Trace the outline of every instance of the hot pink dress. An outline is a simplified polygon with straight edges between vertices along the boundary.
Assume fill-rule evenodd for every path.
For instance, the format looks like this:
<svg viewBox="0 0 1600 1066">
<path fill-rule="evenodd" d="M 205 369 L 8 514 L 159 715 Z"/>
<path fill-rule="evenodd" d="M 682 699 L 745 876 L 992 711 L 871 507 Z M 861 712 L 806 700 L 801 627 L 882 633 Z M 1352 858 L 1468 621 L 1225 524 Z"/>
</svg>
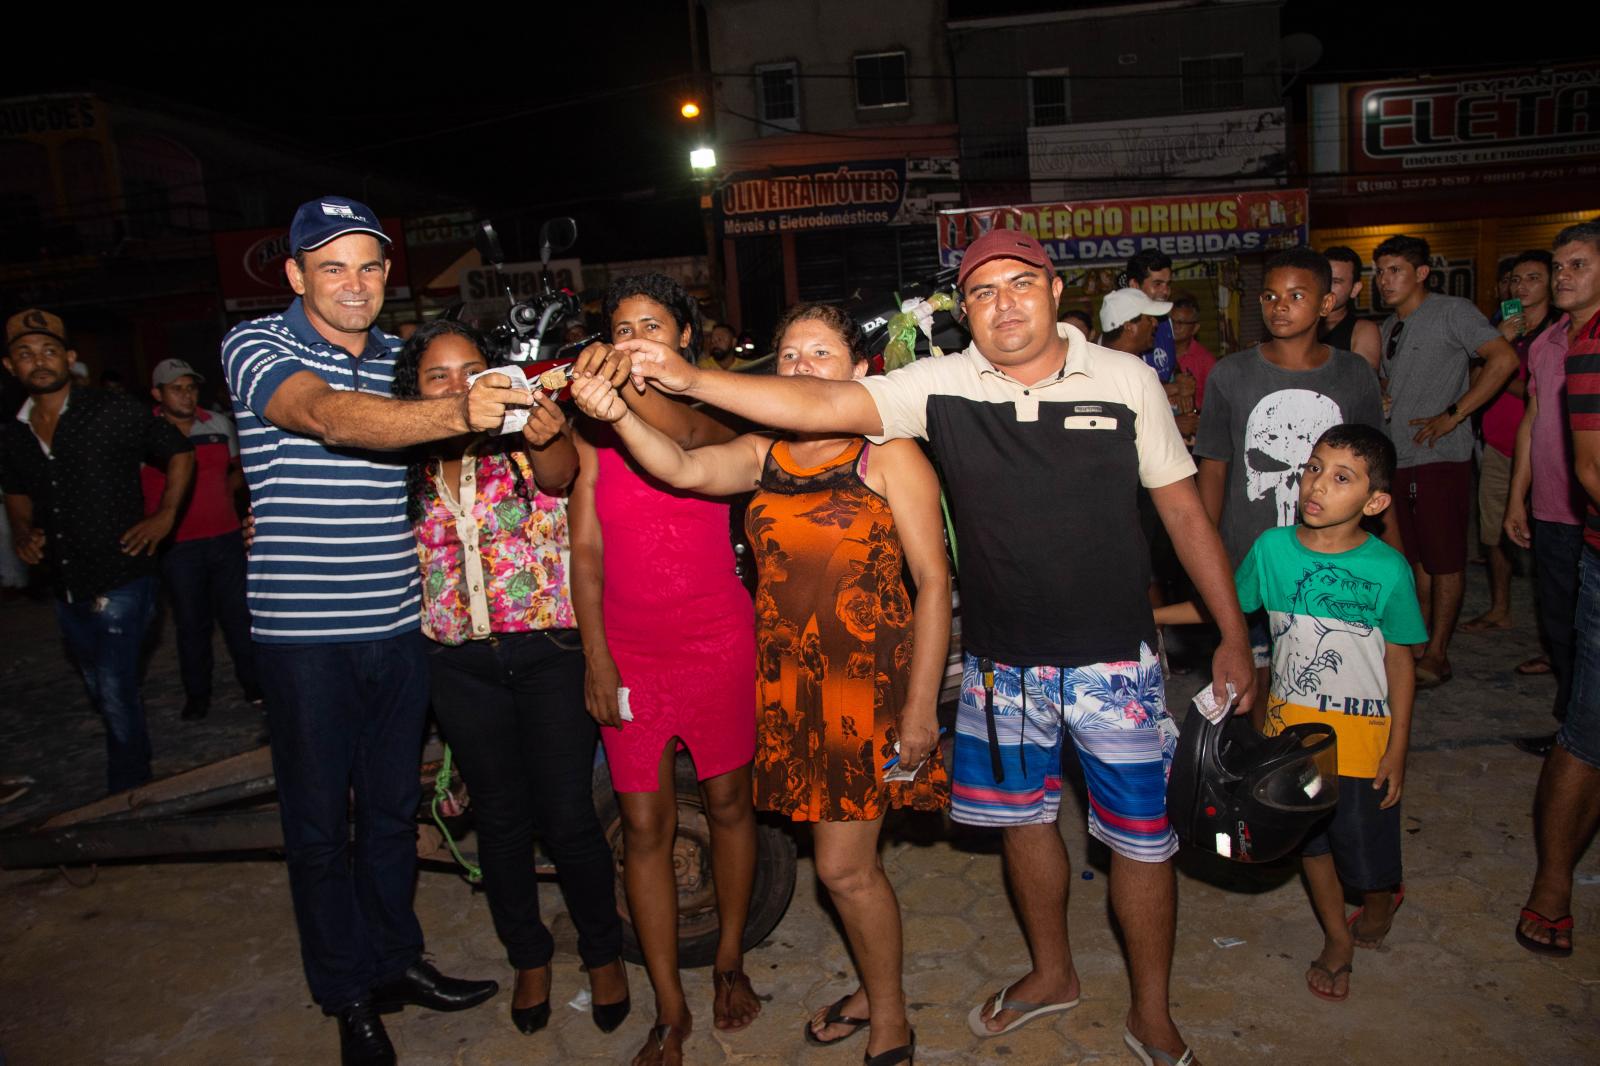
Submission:
<svg viewBox="0 0 1600 1066">
<path fill-rule="evenodd" d="M 701 781 L 750 763 L 755 750 L 755 627 L 752 600 L 735 573 L 728 504 L 670 489 L 633 467 L 616 436 L 606 428 L 595 433 L 598 464 L 595 500 L 603 545 L 603 612 L 608 646 L 629 695 L 634 721 L 601 731 L 614 788 L 624 792 L 652 792 L 658 789 L 658 768 L 664 746 L 675 736 L 690 753 Z"/>
</svg>

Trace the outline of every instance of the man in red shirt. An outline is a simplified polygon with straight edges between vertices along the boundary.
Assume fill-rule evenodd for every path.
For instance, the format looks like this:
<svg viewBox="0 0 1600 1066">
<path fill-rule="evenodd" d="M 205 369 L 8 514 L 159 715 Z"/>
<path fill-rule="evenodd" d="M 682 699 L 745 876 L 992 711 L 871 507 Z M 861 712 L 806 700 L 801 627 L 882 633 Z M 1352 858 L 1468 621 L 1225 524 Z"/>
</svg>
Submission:
<svg viewBox="0 0 1600 1066">
<path fill-rule="evenodd" d="M 210 709 L 213 666 L 212 637 L 214 622 L 221 626 L 239 684 L 250 703 L 261 703 L 246 598 L 246 559 L 236 501 L 244 488 L 237 438 L 231 419 L 197 406 L 202 377 L 184 360 L 173 358 L 162 361 L 153 371 L 151 395 L 156 402 L 155 412 L 185 434 L 194 447 L 196 459 L 194 485 L 161 563 L 176 632 L 181 676 L 185 692 L 183 720 L 202 720 Z M 141 470 L 147 509 L 153 510 L 166 484 L 163 472 L 146 465 Z"/>
<path fill-rule="evenodd" d="M 1569 956 L 1573 951 L 1572 885 L 1575 866 L 1600 822 L 1600 219 L 1566 228 L 1558 235 L 1553 257 L 1554 303 L 1569 315 L 1566 368 L 1567 410 L 1573 446 L 1573 471 L 1587 498 L 1575 631 L 1572 692 L 1563 723 L 1543 767 L 1536 795 L 1537 873 L 1515 931 L 1518 942 L 1537 955 Z"/>
</svg>

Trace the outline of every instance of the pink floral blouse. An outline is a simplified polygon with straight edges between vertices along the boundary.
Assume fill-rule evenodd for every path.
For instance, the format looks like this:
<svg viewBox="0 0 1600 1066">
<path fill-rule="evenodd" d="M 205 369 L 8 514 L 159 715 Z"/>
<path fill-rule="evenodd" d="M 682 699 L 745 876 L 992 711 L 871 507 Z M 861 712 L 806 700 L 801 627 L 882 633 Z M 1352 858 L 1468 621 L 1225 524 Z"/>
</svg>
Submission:
<svg viewBox="0 0 1600 1066">
<path fill-rule="evenodd" d="M 429 638 L 448 646 L 501 633 L 576 627 L 568 585 L 569 543 L 566 501 L 537 491 L 530 462 L 518 449 L 502 453 L 467 457 L 453 492 L 443 484 L 437 463 L 430 472 L 431 492 L 415 530 L 423 581 L 422 630 Z M 533 495 L 531 502 L 518 492 L 516 469 Z"/>
</svg>

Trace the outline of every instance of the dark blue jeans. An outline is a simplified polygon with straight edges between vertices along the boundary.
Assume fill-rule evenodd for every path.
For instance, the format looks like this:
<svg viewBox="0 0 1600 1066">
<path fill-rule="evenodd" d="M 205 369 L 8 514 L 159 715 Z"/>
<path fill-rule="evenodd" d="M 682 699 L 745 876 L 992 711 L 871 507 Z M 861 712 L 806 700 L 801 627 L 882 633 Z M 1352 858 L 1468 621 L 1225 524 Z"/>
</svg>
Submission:
<svg viewBox="0 0 1600 1066">
<path fill-rule="evenodd" d="M 616 903 L 613 859 L 593 805 L 592 786 L 598 731 L 584 704 L 585 660 L 575 631 L 498 634 L 492 641 L 472 641 L 459 646 L 432 645 L 430 660 L 434 710 L 470 793 L 491 917 L 513 968 L 534 969 L 551 961 L 554 939 L 541 919 L 534 861 L 535 830 L 557 867 L 562 895 L 577 931 L 579 956 L 591 970 L 618 960 L 623 936 Z"/>
<path fill-rule="evenodd" d="M 64 640 L 83 677 L 93 704 L 102 716 L 107 730 L 108 786 L 113 794 L 146 783 L 151 777 L 151 748 L 140 690 L 140 665 L 142 648 L 154 615 L 157 587 L 156 577 L 139 578 L 88 600 L 72 603 L 57 600 L 56 613 Z"/>
<path fill-rule="evenodd" d="M 1564 718 L 1571 697 L 1575 648 L 1574 639 L 1574 617 L 1577 604 L 1580 560 L 1584 549 L 1582 525 L 1534 520 L 1532 533 L 1535 573 L 1535 593 L 1538 622 L 1546 643 L 1557 687 L 1553 712 L 1558 721 Z"/>
<path fill-rule="evenodd" d="M 1557 743 L 1573 756 L 1593 768 L 1600 769 L 1600 551 L 1586 545 L 1579 567 L 1579 586 L 1574 623 L 1575 645 L 1571 702 L 1557 735 Z"/>
<path fill-rule="evenodd" d="M 212 626 L 219 623 L 231 657 L 236 678 L 248 697 L 258 692 L 254 647 L 250 635 L 250 617 L 246 604 L 246 557 L 240 532 L 174 543 L 167 551 L 162 562 L 176 636 L 181 677 L 186 696 L 193 700 L 208 701 L 212 693 L 213 655 Z"/>
<path fill-rule="evenodd" d="M 291 889 L 307 981 L 314 1000 L 330 1014 L 344 1008 L 420 959 L 424 939 L 412 907 L 416 866 L 416 816 L 420 795 L 420 756 L 429 697 L 425 639 L 418 632 L 376 641 L 315 644 L 256 644 L 257 662 L 265 695 Z M 353 856 L 350 839 L 352 789 L 355 830 Z"/>
</svg>

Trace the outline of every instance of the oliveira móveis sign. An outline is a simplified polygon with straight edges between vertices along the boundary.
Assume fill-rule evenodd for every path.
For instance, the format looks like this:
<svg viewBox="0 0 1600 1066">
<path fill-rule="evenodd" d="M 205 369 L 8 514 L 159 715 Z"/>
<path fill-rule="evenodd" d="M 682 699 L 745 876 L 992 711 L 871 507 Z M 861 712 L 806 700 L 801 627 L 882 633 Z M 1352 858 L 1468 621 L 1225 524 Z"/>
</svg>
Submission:
<svg viewBox="0 0 1600 1066">
<path fill-rule="evenodd" d="M 719 188 L 719 220 L 724 236 L 774 235 L 786 232 L 893 224 L 905 200 L 906 166 L 904 159 L 836 163 L 812 166 L 775 168 L 762 172 L 730 175 Z"/>
</svg>

